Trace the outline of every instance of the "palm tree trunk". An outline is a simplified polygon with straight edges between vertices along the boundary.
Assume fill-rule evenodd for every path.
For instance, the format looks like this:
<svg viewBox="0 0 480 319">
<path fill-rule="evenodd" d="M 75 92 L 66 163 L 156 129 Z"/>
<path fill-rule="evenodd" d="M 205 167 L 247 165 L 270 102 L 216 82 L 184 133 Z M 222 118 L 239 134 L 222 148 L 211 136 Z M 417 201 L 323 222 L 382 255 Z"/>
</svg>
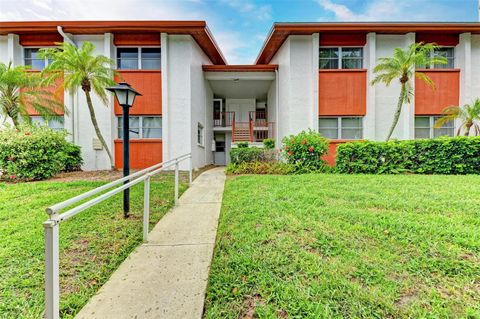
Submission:
<svg viewBox="0 0 480 319">
<path fill-rule="evenodd" d="M 392 135 L 394 130 L 398 123 L 402 108 L 404 99 L 404 95 L 406 94 L 406 87 L 404 83 L 402 83 L 401 88 L 401 90 L 397 106 L 396 112 L 395 112 L 392 125 L 386 139 L 386 141 L 389 141 Z"/>
<path fill-rule="evenodd" d="M 85 94 L 90 114 L 92 124 L 93 124 L 96 134 L 101 143 L 105 149 L 107 153 L 110 160 L 111 167 L 112 169 L 114 168 L 113 159 L 112 155 L 99 128 L 92 102 L 90 94 L 90 92 L 86 90 L 83 90 Z"/>
<path fill-rule="evenodd" d="M 471 128 L 473 124 L 473 123 L 468 122 L 466 125 L 466 127 L 465 136 L 469 136 Z"/>
<path fill-rule="evenodd" d="M 20 129 L 20 124 L 17 117 L 16 116 L 12 116 L 11 118 L 14 126 L 17 131 L 21 130 Z"/>
</svg>

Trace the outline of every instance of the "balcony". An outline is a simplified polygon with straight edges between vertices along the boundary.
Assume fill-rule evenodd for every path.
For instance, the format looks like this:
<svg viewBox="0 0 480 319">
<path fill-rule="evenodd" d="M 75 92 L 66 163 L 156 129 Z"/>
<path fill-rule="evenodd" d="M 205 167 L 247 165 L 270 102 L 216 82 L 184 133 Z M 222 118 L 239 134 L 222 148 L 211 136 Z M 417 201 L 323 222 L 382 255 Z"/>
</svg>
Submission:
<svg viewBox="0 0 480 319">
<path fill-rule="evenodd" d="M 213 122 L 214 130 L 231 130 L 232 134 L 232 142 L 239 142 L 243 141 L 248 142 L 261 142 L 265 139 L 270 138 L 274 138 L 274 122 L 268 122 L 268 115 L 266 111 L 248 111 L 248 121 L 236 121 L 236 112 L 215 112 L 214 115 Z"/>
</svg>

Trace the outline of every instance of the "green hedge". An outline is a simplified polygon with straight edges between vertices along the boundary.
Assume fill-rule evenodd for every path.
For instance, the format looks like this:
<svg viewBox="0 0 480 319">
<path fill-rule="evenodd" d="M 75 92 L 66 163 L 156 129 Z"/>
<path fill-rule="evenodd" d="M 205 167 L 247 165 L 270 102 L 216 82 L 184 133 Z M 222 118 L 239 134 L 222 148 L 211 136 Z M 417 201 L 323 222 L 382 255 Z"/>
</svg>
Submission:
<svg viewBox="0 0 480 319">
<path fill-rule="evenodd" d="M 238 164 L 248 162 L 267 162 L 275 160 L 275 151 L 269 149 L 254 147 L 239 147 L 230 149 L 230 162 L 234 164 Z"/>
<path fill-rule="evenodd" d="M 80 147 L 71 143 L 66 140 L 67 131 L 56 131 L 52 130 L 47 127 L 25 127 L 18 131 L 13 128 L 7 128 L 0 130 L 0 174 L 1 178 L 11 180 L 39 180 L 49 178 L 62 171 L 79 169 L 82 163 Z"/>
<path fill-rule="evenodd" d="M 444 137 L 435 139 L 380 142 L 352 142 L 339 145 L 337 149 L 336 162 L 336 170 L 340 173 L 394 174 L 403 173 L 434 174 L 480 174 L 480 137 L 456 137 L 452 138 Z"/>
</svg>

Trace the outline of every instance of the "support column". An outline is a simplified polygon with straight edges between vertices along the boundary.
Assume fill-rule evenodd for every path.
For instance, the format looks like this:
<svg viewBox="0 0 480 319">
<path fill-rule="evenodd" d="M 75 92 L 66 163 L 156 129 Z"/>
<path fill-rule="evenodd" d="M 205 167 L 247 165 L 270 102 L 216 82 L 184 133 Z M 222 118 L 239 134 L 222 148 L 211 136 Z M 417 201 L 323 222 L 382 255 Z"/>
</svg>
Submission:
<svg viewBox="0 0 480 319">
<path fill-rule="evenodd" d="M 415 100 L 412 96 L 410 104 L 404 104 L 403 107 L 401 117 L 403 120 L 403 125 L 402 132 L 398 135 L 403 139 L 414 139 L 414 130 L 415 108 Z M 405 35 L 405 48 L 408 48 L 410 45 L 415 43 L 415 33 L 412 32 Z M 415 92 L 415 78 L 412 78 L 411 81 L 413 92 Z"/>
<path fill-rule="evenodd" d="M 313 104 L 312 121 L 311 125 L 313 130 L 318 131 L 319 102 L 319 33 L 314 33 L 312 36 L 312 61 L 313 71 L 312 80 Z"/>
<path fill-rule="evenodd" d="M 363 125 L 363 138 L 370 140 L 376 140 L 376 90 L 375 86 L 370 84 L 374 77 L 373 69 L 376 65 L 376 33 L 371 32 L 367 34 L 364 59 L 364 65 L 367 70 L 366 105 L 366 114 L 364 118 Z"/>
</svg>

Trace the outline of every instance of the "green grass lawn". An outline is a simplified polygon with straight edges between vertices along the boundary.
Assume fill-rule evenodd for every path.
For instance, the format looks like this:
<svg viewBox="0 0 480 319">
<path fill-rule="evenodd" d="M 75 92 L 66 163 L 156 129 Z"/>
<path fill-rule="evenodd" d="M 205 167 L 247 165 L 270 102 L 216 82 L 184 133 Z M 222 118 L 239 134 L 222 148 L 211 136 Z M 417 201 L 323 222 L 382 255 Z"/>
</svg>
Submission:
<svg viewBox="0 0 480 319">
<path fill-rule="evenodd" d="M 44 310 L 44 244 L 42 223 L 48 218 L 44 209 L 51 205 L 102 185 L 104 182 L 82 181 L 67 182 L 47 181 L 43 182 L 11 184 L 0 184 L 0 318 L 41 318 Z M 83 212 L 60 225 L 60 241 L 61 311 L 63 317 L 73 317 L 126 257 L 142 241 L 143 182 L 131 190 L 131 217 L 125 220 L 122 214 L 122 195 L 120 194 Z M 151 211 L 150 220 L 151 228 L 173 204 L 173 175 L 169 174 L 154 179 L 151 184 Z M 186 184 L 182 184 L 180 189 L 182 193 L 186 188 Z"/>
<path fill-rule="evenodd" d="M 227 180 L 215 253 L 210 276 L 206 302 L 205 318 L 467 318 L 480 318 L 480 176 L 435 176 L 403 175 L 399 176 L 333 175 L 276 176 L 241 176 Z"/>
</svg>

